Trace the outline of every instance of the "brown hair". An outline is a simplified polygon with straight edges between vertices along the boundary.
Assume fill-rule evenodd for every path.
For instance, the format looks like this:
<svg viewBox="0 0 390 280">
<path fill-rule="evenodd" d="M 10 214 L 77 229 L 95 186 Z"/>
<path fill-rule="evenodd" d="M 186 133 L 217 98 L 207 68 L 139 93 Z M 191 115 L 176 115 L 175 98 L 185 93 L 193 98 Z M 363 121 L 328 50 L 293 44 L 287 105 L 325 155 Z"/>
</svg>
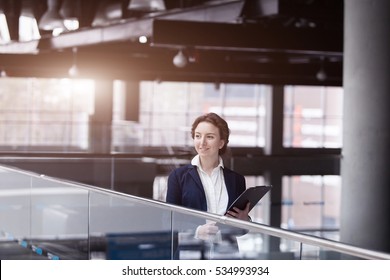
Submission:
<svg viewBox="0 0 390 280">
<path fill-rule="evenodd" d="M 225 153 L 227 148 L 227 145 L 229 141 L 229 138 L 230 130 L 226 121 L 218 115 L 214 113 L 207 113 L 196 118 L 192 125 L 191 131 L 191 135 L 194 140 L 195 132 L 195 130 L 199 123 L 204 122 L 208 122 L 214 125 L 218 128 L 220 135 L 221 139 L 225 142 L 223 147 L 219 150 L 219 154 L 221 155 Z"/>
</svg>

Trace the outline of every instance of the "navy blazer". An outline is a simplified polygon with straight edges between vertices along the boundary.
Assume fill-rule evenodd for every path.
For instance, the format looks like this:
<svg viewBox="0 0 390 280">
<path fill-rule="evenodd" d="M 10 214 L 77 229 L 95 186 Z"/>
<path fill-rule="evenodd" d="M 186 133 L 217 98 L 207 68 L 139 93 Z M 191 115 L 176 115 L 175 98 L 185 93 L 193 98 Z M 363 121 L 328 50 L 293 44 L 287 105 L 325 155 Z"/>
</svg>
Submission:
<svg viewBox="0 0 390 280">
<path fill-rule="evenodd" d="M 168 187 L 166 201 L 173 204 L 190 208 L 203 211 L 207 211 L 207 202 L 203 186 L 196 166 L 188 164 L 172 171 L 168 178 Z M 246 185 L 244 176 L 233 171 L 225 167 L 223 170 L 224 178 L 228 195 L 228 206 L 246 189 Z"/>
</svg>

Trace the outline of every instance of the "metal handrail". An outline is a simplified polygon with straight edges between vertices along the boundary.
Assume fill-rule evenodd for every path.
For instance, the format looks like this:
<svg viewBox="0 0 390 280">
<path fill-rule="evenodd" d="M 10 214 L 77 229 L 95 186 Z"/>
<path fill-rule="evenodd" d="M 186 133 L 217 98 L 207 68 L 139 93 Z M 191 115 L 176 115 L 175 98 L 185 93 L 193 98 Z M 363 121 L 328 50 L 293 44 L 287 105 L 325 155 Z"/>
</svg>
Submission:
<svg viewBox="0 0 390 280">
<path fill-rule="evenodd" d="M 292 231 L 252 222 L 245 221 L 228 217 L 175 205 L 160 201 L 145 198 L 119 192 L 72 181 L 52 177 L 44 175 L 40 175 L 29 171 L 22 170 L 12 167 L 7 167 L 0 164 L 0 167 L 6 169 L 34 177 L 43 178 L 47 180 L 91 191 L 119 197 L 124 199 L 135 200 L 140 203 L 165 209 L 173 212 L 185 214 L 202 218 L 224 224 L 248 230 L 252 232 L 265 234 L 298 242 L 311 245 L 329 249 L 341 253 L 351 255 L 358 258 L 382 260 L 390 260 L 390 254 L 383 252 L 366 249 L 350 245 L 340 242 L 330 240 Z"/>
</svg>

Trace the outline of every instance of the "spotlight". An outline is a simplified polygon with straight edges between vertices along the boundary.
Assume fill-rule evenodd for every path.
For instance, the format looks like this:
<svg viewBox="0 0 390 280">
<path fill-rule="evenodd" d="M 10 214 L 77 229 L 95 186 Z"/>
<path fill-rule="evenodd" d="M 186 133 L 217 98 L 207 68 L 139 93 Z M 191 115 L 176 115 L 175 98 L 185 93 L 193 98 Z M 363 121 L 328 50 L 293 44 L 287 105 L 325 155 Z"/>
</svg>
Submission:
<svg viewBox="0 0 390 280">
<path fill-rule="evenodd" d="M 47 0 L 47 4 L 48 8 L 47 10 L 42 16 L 39 21 L 39 28 L 43 30 L 48 30 L 53 31 L 51 30 L 57 29 L 66 30 L 66 28 L 64 24 L 64 20 L 60 14 L 59 13 L 59 6 L 60 2 L 57 0 Z"/>
<path fill-rule="evenodd" d="M 79 70 L 77 66 L 78 65 L 72 65 L 71 68 L 69 68 L 68 72 L 69 76 L 73 78 L 78 76 L 79 74 Z"/>
<path fill-rule="evenodd" d="M 77 48 L 74 47 L 72 50 L 73 56 L 73 63 L 71 67 L 69 68 L 68 72 L 69 76 L 73 78 L 78 76 L 80 71 L 77 65 Z"/>
<path fill-rule="evenodd" d="M 1 69 L 0 73 L 0 77 L 3 78 L 7 77 L 8 76 L 5 70 L 3 69 Z"/>
<path fill-rule="evenodd" d="M 316 78 L 320 81 L 325 81 L 327 78 L 327 73 L 325 71 L 324 66 L 324 62 L 325 58 L 323 57 L 321 57 L 320 65 L 320 69 L 319 70 L 316 74 Z"/>
<path fill-rule="evenodd" d="M 149 41 L 148 40 L 147 36 L 143 35 L 138 38 L 139 43 L 144 44 L 145 44 Z"/>
<path fill-rule="evenodd" d="M 161 11 L 166 10 L 165 4 L 163 0 L 153 0 L 149 1 L 141 0 L 130 0 L 127 9 L 132 10 L 137 10 L 149 12 L 157 11 Z"/>
<path fill-rule="evenodd" d="M 323 68 L 321 68 L 316 74 L 316 78 L 320 81 L 325 81 L 327 79 L 327 75 Z"/>
<path fill-rule="evenodd" d="M 187 57 L 186 57 L 182 51 L 181 49 L 175 56 L 173 59 L 173 63 L 176 67 L 181 68 L 185 67 L 187 65 L 188 61 Z"/>
</svg>

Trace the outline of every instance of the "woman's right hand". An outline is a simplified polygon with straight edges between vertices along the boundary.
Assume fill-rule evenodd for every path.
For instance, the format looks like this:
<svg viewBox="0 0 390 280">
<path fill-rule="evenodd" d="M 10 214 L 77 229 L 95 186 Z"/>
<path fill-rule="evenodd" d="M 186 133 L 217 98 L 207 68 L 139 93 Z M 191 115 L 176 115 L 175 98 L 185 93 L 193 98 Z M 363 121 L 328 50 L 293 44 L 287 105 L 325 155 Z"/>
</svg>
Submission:
<svg viewBox="0 0 390 280">
<path fill-rule="evenodd" d="M 219 228 L 217 227 L 215 222 L 209 222 L 205 224 L 198 227 L 197 230 L 197 238 L 204 240 L 209 240 L 213 239 L 219 230 Z"/>
</svg>

